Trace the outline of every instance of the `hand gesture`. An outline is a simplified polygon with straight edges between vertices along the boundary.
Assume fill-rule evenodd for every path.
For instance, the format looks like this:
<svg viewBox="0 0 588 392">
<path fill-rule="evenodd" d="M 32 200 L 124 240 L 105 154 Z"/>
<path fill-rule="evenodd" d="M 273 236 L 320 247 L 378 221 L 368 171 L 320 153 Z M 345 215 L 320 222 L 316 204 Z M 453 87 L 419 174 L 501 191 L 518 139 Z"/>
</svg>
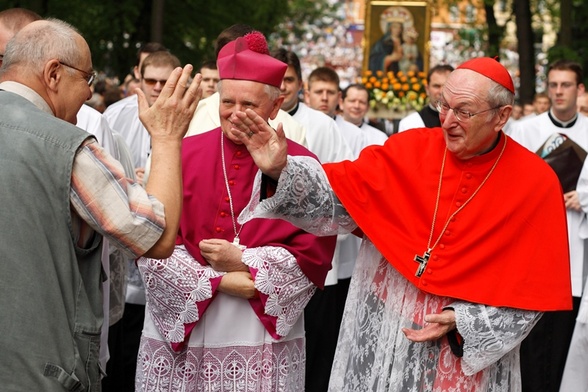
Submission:
<svg viewBox="0 0 588 392">
<path fill-rule="evenodd" d="M 236 117 L 232 123 L 233 125 L 230 132 L 244 144 L 250 153 L 256 164 L 262 172 L 275 180 L 279 178 L 281 171 L 285 167 L 287 159 L 287 143 L 281 122 L 275 130 L 253 110 L 248 109 L 244 112 L 235 112 Z"/>
<path fill-rule="evenodd" d="M 171 139 L 175 141 L 181 141 L 188 129 L 189 124 L 195 111 L 203 92 L 199 88 L 201 80 L 201 75 L 197 74 L 189 87 L 187 86 L 193 67 L 189 64 L 182 68 L 176 68 L 171 74 L 155 103 L 150 108 L 143 92 L 137 88 L 138 100 L 139 117 L 145 127 L 150 134 L 153 144 L 161 140 L 164 141 Z"/>
<path fill-rule="evenodd" d="M 456 328 L 455 317 L 454 311 L 450 309 L 446 309 L 441 314 L 431 314 L 425 316 L 425 324 L 422 329 L 417 330 L 413 329 L 403 328 L 402 331 L 408 339 L 414 342 L 436 341 L 452 330 Z"/>
<path fill-rule="evenodd" d="M 249 271 L 248 267 L 242 262 L 242 252 L 238 247 L 223 239 L 209 239 L 200 241 L 199 245 L 201 253 L 205 260 L 211 265 L 214 270 L 221 272 L 244 271 Z"/>
</svg>

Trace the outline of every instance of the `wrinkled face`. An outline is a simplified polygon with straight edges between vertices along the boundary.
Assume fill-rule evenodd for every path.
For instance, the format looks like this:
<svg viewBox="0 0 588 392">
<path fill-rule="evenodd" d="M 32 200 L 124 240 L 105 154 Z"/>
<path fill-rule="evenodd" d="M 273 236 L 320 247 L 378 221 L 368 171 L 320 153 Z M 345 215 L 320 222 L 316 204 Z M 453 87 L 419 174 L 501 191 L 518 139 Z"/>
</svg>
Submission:
<svg viewBox="0 0 588 392">
<path fill-rule="evenodd" d="M 171 66 L 165 66 L 161 67 L 153 65 L 150 65 L 145 68 L 144 73 L 141 79 L 141 89 L 145 94 L 149 107 L 156 101 L 166 83 L 174 68 Z"/>
<path fill-rule="evenodd" d="M 335 83 L 323 81 L 314 81 L 309 85 L 309 89 L 305 93 L 305 100 L 307 105 L 312 108 L 320 111 L 332 117 L 336 115 L 337 104 L 338 104 L 341 94 L 338 87 Z"/>
<path fill-rule="evenodd" d="M 583 85 L 578 85 L 576 81 L 576 75 L 573 71 L 565 70 L 551 70 L 548 75 L 547 88 L 548 86 L 548 94 L 551 101 L 551 106 L 556 117 L 565 120 L 570 116 L 576 112 L 576 101 L 579 94 L 583 93 Z"/>
<path fill-rule="evenodd" d="M 450 73 L 451 72 L 435 72 L 431 74 L 430 81 L 426 87 L 426 91 L 430 102 L 434 103 L 441 99 L 442 95 L 443 87 L 445 84 Z"/>
<path fill-rule="evenodd" d="M 283 111 L 289 111 L 293 109 L 298 102 L 298 94 L 302 86 L 302 81 L 298 79 L 298 77 L 293 66 L 288 66 L 287 70 L 284 76 L 280 89 L 281 95 L 284 99 L 282 106 Z"/>
<path fill-rule="evenodd" d="M 588 116 L 588 94 L 584 94 L 580 95 L 577 99 L 577 108 L 578 112 Z"/>
<path fill-rule="evenodd" d="M 340 105 L 345 120 L 359 126 L 362 122 L 368 110 L 368 93 L 364 90 L 351 87 L 347 91 L 346 98 L 341 100 Z"/>
<path fill-rule="evenodd" d="M 217 90 L 217 85 L 219 81 L 219 72 L 217 69 L 203 68 L 199 71 L 202 75 L 202 80 L 200 86 L 203 93 L 202 98 L 206 98 L 214 94 Z"/>
<path fill-rule="evenodd" d="M 471 117 L 463 116 L 462 121 L 458 121 L 452 109 L 444 114 L 439 113 L 447 148 L 452 153 L 459 159 L 466 160 L 489 151 L 496 140 L 498 133 L 507 120 L 501 121 L 497 113 L 500 109 L 492 110 L 486 99 L 486 95 L 491 85 L 489 79 L 473 71 L 465 69 L 459 69 L 450 74 L 444 87 L 441 100 L 452 108 L 473 113 L 477 113 L 485 110 L 489 110 Z"/>
<path fill-rule="evenodd" d="M 251 109 L 266 121 L 275 117 L 281 105 L 282 101 L 281 97 L 273 101 L 268 96 L 265 85 L 261 83 L 252 81 L 242 80 L 224 79 L 220 85 L 219 91 L 220 97 L 220 106 L 219 110 L 221 127 L 223 132 L 227 138 L 237 144 L 241 144 L 240 140 L 233 136 L 230 132 L 233 120 L 237 111 L 243 112 L 247 109 Z"/>
<path fill-rule="evenodd" d="M 76 64 L 68 64 L 79 69 L 79 71 L 61 64 L 58 70 L 61 74 L 61 78 L 57 93 L 57 97 L 53 102 L 56 117 L 60 118 L 73 124 L 77 124 L 77 114 L 84 102 L 91 98 L 92 92 L 87 81 L 88 75 L 93 72 L 90 51 L 88 45 L 82 37 L 78 35 L 77 39 L 81 60 Z"/>
</svg>

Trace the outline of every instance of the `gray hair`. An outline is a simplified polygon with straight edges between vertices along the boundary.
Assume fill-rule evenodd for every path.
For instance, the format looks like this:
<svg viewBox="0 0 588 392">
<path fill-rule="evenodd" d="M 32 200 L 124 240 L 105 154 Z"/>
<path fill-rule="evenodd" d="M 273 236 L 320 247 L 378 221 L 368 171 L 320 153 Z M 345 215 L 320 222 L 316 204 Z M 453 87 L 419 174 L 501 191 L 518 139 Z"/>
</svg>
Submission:
<svg viewBox="0 0 588 392">
<path fill-rule="evenodd" d="M 8 42 L 3 60 L 3 66 L 0 75 L 4 73 L 9 69 L 15 66 L 21 66 L 30 67 L 34 69 L 41 69 L 47 61 L 54 58 L 69 64 L 78 64 L 82 59 L 79 44 L 76 38 L 81 35 L 73 26 L 63 21 L 53 18 L 49 18 L 40 26 L 33 29 L 27 29 L 18 33 Z"/>
<path fill-rule="evenodd" d="M 265 84 L 264 85 L 264 89 L 270 101 L 273 102 L 279 98 L 281 91 L 280 93 L 280 88 L 271 85 Z M 222 81 L 224 80 L 220 80 L 217 85 L 217 89 L 220 93 L 222 86 Z"/>
<path fill-rule="evenodd" d="M 487 93 L 487 99 L 491 107 L 495 107 L 509 105 L 514 105 L 514 94 L 506 88 L 500 84 L 493 81 L 491 81 L 491 86 Z"/>
</svg>

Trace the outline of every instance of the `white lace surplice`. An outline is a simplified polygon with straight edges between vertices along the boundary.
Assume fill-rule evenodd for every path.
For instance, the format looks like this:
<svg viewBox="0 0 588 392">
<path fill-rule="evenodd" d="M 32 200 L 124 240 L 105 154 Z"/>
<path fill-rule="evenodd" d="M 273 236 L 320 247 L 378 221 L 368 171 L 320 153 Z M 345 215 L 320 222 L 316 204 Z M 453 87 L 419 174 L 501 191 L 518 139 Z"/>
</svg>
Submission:
<svg viewBox="0 0 588 392">
<path fill-rule="evenodd" d="M 303 310 L 316 288 L 301 271 L 294 257 L 283 248 L 265 247 L 245 249 L 242 260 L 255 274 L 255 287 L 268 298 L 263 312 L 276 318 L 275 329 L 283 338 L 275 339 L 267 332 L 247 300 L 214 291 L 212 282 L 223 275 L 210 267 L 201 265 L 182 247 L 176 247 L 173 256 L 166 260 L 140 259 L 138 264 L 146 285 L 147 309 L 137 368 L 136 391 L 302 391 L 304 387 L 304 366 L 305 362 Z M 197 322 L 182 350 L 175 353 L 170 344 L 184 341 L 184 325 Z M 200 314 L 197 302 L 210 304 L 204 314 Z"/>
<path fill-rule="evenodd" d="M 364 237 L 349 291 L 329 388 L 331 392 L 350 391 L 396 391 L 400 392 L 419 391 L 435 392 L 470 391 L 515 392 L 521 390 L 519 355 L 520 344 L 540 317 L 542 313 L 508 308 L 500 308 L 464 302 L 425 293 L 414 286 L 390 265 L 368 239 Z M 316 163 L 302 157 L 288 157 L 288 163 L 280 178 L 276 195 L 258 204 L 258 195 L 253 196 L 250 204 L 241 214 L 239 221 L 244 222 L 254 217 L 275 218 L 287 216 L 287 220 L 313 233 L 324 235 L 352 231 L 356 226 L 332 192 L 322 168 Z M 457 329 L 464 341 L 464 354 L 462 359 L 453 354 L 445 337 L 436 342 L 418 343 L 410 342 L 402 332 L 402 328 L 421 328 L 425 315 L 440 312 L 447 306 L 455 310 Z"/>
</svg>

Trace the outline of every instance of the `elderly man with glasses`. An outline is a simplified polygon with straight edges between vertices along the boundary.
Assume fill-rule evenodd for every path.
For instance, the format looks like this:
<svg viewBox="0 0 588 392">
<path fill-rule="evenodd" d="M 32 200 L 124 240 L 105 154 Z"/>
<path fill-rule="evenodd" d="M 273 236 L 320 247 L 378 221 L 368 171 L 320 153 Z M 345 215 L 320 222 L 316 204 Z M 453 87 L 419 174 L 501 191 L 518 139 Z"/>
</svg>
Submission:
<svg viewBox="0 0 588 392">
<path fill-rule="evenodd" d="M 112 129 L 120 133 L 125 140 L 132 153 L 138 182 L 142 182 L 148 158 L 151 151 L 151 140 L 149 134 L 139 119 L 138 102 L 136 95 L 132 95 L 109 106 L 103 115 Z M 141 64 L 140 74 L 141 88 L 147 99 L 148 104 L 152 105 L 160 94 L 173 70 L 180 65 L 179 58 L 166 51 L 159 51 L 149 54 Z"/>
<path fill-rule="evenodd" d="M 508 71 L 492 58 L 475 58 L 464 63 L 449 75 L 439 102 L 441 128 L 418 128 L 391 136 L 383 146 L 366 147 L 355 161 L 318 165 L 304 158 L 286 156 L 282 131 L 268 128 L 251 110 L 239 113 L 232 132 L 246 145 L 263 173 L 278 182 L 276 192 L 266 200 L 253 199 L 238 220 L 242 224 L 253 217 L 284 218 L 304 229 L 322 235 L 351 231 L 363 239 L 350 287 L 329 386 L 330 391 L 521 391 L 519 346 L 544 312 L 571 308 L 571 303 L 565 211 L 556 174 L 538 157 L 506 136 L 502 130 L 511 113 L 515 89 Z"/>
<path fill-rule="evenodd" d="M 146 190 L 126 177 L 121 165 L 98 144 L 93 136 L 74 125 L 78 111 L 91 94 L 89 85 L 92 68 L 91 53 L 85 40 L 71 25 L 55 19 L 34 21 L 20 30 L 8 43 L 0 73 L 0 221 L 2 269 L 0 276 L 0 383 L 3 391 L 99 391 L 102 371 L 99 365 L 100 335 L 104 318 L 102 290 L 104 275 L 101 261 L 103 237 L 131 258 L 142 256 L 167 257 L 174 247 L 181 206 L 181 142 L 199 99 L 199 79 L 186 89 L 193 66 L 173 70 L 170 84 L 150 108 L 143 92 L 138 97 L 141 118 L 151 135 L 153 160 L 151 181 Z"/>
</svg>

